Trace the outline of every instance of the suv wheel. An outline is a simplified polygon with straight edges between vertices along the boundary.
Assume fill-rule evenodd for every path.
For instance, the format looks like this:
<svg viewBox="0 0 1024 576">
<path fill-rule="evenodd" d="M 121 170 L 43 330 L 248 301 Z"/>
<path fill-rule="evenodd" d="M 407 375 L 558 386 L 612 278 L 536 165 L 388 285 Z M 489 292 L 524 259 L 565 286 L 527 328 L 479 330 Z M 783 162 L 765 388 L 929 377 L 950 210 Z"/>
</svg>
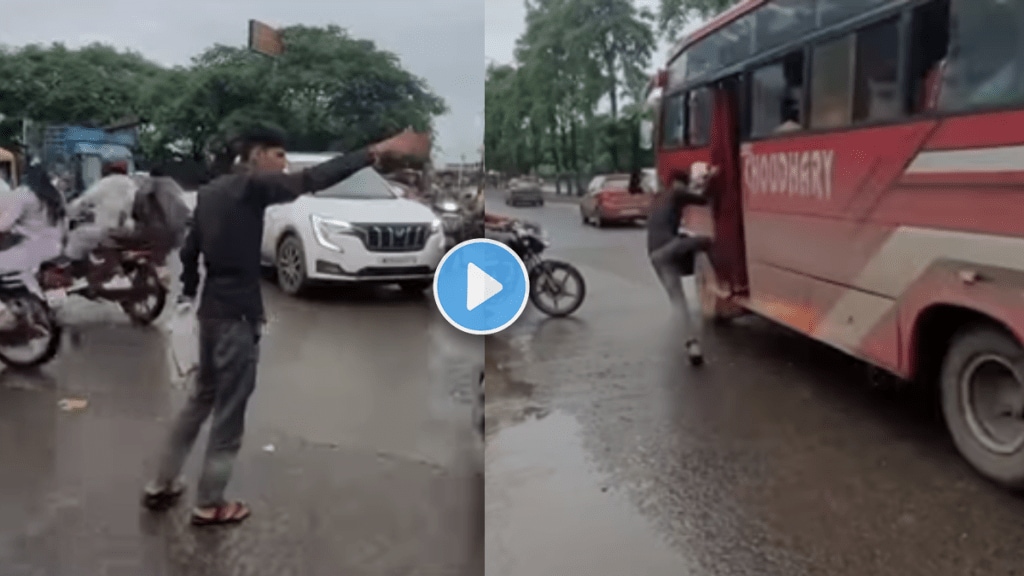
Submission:
<svg viewBox="0 0 1024 576">
<path fill-rule="evenodd" d="M 286 294 L 294 296 L 302 293 L 308 285 L 308 279 L 306 269 L 304 249 L 298 237 L 290 233 L 281 242 L 278 247 L 276 260 L 277 278 L 279 286 Z"/>
</svg>

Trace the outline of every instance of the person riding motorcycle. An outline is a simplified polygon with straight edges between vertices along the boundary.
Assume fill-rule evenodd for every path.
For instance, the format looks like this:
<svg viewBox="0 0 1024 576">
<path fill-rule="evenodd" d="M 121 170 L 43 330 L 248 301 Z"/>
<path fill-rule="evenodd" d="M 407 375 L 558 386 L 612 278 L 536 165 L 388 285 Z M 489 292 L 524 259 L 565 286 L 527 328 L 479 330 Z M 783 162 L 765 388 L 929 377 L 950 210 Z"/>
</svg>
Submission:
<svg viewBox="0 0 1024 576">
<path fill-rule="evenodd" d="M 127 161 L 114 161 L 104 164 L 102 178 L 91 186 L 68 206 L 68 216 L 70 220 L 79 222 L 77 226 L 69 232 L 64 254 L 87 270 L 88 282 L 93 285 L 101 284 L 104 289 L 113 290 L 130 288 L 131 284 L 129 278 L 117 274 L 118 262 L 110 257 L 89 265 L 88 258 L 91 253 L 108 242 L 114 233 L 130 233 L 134 227 L 132 210 L 138 186 L 137 182 L 129 176 Z M 85 217 L 87 213 L 91 215 L 91 221 Z"/>
<path fill-rule="evenodd" d="M 483 219 L 484 229 L 484 237 L 493 240 L 506 244 L 511 235 L 511 226 L 518 221 L 516 218 L 489 213 L 484 209 Z"/>
<path fill-rule="evenodd" d="M 507 228 L 517 221 L 515 218 L 486 212 L 486 209 L 483 216 L 485 228 L 496 230 L 503 230 Z"/>
<path fill-rule="evenodd" d="M 146 246 L 157 264 L 163 266 L 167 255 L 174 249 L 180 247 L 183 243 L 191 213 L 183 199 L 184 192 L 174 179 L 153 171 L 148 177 L 139 177 L 139 187 L 136 193 L 132 214 L 134 229 L 129 239 L 135 243 Z"/>
<path fill-rule="evenodd" d="M 60 257 L 62 242 L 65 210 L 63 196 L 51 185 L 43 167 L 31 164 L 25 172 L 25 184 L 0 195 L 0 274 L 17 273 L 20 281 L 29 291 L 39 297 L 44 297 L 35 274 L 42 263 Z M 0 330 L 9 329 L 16 325 L 17 318 L 6 304 L 0 300 Z"/>
</svg>

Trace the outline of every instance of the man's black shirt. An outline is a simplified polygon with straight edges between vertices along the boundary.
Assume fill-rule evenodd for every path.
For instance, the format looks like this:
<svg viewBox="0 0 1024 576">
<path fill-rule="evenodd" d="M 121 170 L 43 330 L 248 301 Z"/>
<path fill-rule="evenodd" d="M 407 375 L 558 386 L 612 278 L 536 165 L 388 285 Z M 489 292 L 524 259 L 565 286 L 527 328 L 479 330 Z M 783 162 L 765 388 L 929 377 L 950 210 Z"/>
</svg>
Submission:
<svg viewBox="0 0 1024 576">
<path fill-rule="evenodd" d="M 372 163 L 371 156 L 366 150 L 341 156 L 294 174 L 273 173 L 261 174 L 244 171 L 220 177 L 198 190 L 192 225 L 181 251 L 183 296 L 194 299 L 199 285 L 199 256 L 203 258 L 206 279 L 197 316 L 206 319 L 246 319 L 256 322 L 265 320 L 261 291 L 261 267 L 260 256 L 264 225 L 264 211 L 270 205 L 290 202 L 302 194 L 322 190 L 343 180 Z"/>
<path fill-rule="evenodd" d="M 660 248 L 679 236 L 679 230 L 684 209 L 688 205 L 703 205 L 708 203 L 708 197 L 690 192 L 670 190 L 658 194 L 653 200 L 647 220 L 648 242 L 648 252 L 650 253 Z"/>
</svg>

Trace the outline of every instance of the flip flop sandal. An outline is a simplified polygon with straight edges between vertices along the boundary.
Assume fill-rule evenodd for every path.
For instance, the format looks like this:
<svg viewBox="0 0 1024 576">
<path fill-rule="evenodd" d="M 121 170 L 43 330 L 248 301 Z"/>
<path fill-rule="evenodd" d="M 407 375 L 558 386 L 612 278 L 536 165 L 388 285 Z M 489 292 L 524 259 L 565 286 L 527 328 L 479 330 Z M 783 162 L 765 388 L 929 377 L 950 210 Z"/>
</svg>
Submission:
<svg viewBox="0 0 1024 576">
<path fill-rule="evenodd" d="M 244 502 L 231 502 L 213 508 L 214 512 L 213 516 L 205 516 L 198 513 L 200 509 L 193 510 L 191 521 L 192 525 L 197 526 L 204 526 L 227 525 L 237 524 L 245 520 L 251 515 L 251 511 Z"/>
<path fill-rule="evenodd" d="M 142 505 L 146 508 L 152 511 L 164 511 L 176 505 L 185 491 L 185 484 L 176 482 L 162 490 L 156 491 L 145 490 L 142 499 Z"/>
</svg>

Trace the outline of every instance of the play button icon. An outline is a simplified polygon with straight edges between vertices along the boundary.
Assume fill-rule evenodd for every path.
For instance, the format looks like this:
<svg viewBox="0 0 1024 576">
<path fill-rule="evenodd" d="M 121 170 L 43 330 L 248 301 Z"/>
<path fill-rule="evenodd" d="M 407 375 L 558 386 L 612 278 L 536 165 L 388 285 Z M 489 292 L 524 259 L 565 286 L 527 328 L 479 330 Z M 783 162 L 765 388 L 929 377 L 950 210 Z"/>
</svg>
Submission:
<svg viewBox="0 0 1024 576">
<path fill-rule="evenodd" d="M 515 322 L 524 311 L 528 301 L 529 279 L 525 265 L 515 253 L 504 244 L 488 239 L 475 239 L 461 243 L 449 251 L 442 259 L 435 273 L 433 291 L 436 304 L 443 317 L 456 328 L 464 332 L 477 335 L 493 334 L 505 329 Z"/>
<path fill-rule="evenodd" d="M 467 310 L 471 311 L 502 291 L 503 285 L 486 273 L 475 264 L 470 261 L 467 271 Z"/>
</svg>

